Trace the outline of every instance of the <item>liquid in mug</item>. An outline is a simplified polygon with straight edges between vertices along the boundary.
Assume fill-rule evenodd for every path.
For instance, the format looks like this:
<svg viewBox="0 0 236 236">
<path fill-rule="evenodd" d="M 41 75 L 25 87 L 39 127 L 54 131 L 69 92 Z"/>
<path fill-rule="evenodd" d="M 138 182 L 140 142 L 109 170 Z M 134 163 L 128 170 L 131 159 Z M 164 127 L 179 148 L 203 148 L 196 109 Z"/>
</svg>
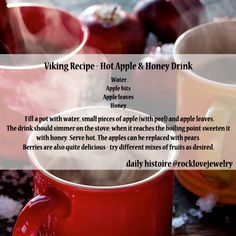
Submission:
<svg viewBox="0 0 236 236">
<path fill-rule="evenodd" d="M 145 179 L 151 176 L 157 172 L 156 170 L 101 170 L 50 170 L 49 172 L 53 175 L 61 179 L 78 184 L 93 186 L 117 186 L 121 185 L 134 183 Z"/>
</svg>

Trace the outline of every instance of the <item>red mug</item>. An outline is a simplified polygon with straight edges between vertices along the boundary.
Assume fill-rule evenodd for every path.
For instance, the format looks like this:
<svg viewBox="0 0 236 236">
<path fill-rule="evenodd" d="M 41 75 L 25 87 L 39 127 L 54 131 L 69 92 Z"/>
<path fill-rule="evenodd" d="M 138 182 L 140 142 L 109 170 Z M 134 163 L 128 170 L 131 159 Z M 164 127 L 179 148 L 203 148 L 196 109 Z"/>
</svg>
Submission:
<svg viewBox="0 0 236 236">
<path fill-rule="evenodd" d="M 14 229 L 13 236 L 34 235 L 48 235 L 75 236 L 79 235 L 84 236 L 142 236 L 146 235 L 151 236 L 166 236 L 171 235 L 172 204 L 173 188 L 173 171 L 160 171 L 149 179 L 142 180 L 142 183 L 135 183 L 120 187 L 96 188 L 92 186 L 88 188 L 84 188 L 77 184 L 67 182 L 56 177 L 44 170 L 36 170 L 34 173 L 34 191 L 36 196 L 26 205 L 20 214 Z"/>
<path fill-rule="evenodd" d="M 51 75 L 56 72 L 46 71 L 43 64 L 20 66 L 11 65 L 5 66 L 1 60 L 0 71 L 0 105 L 1 109 L 0 120 L 0 155 L 7 160 L 19 161 L 26 161 L 25 153 L 20 148 L 27 140 L 28 133 L 15 133 L 6 131 L 6 126 L 10 124 L 17 126 L 20 124 L 24 125 L 24 115 L 49 116 L 65 109 L 69 109 L 78 106 L 79 100 L 79 90 L 73 94 L 69 91 L 67 92 L 64 85 L 62 89 L 65 95 L 62 100 L 61 95 L 53 88 L 58 86 L 57 80 L 45 85 Z M 79 53 L 83 49 L 88 37 L 87 29 L 81 25 L 78 19 L 65 11 L 51 7 L 33 4 L 19 3 L 8 4 L 9 10 L 9 15 L 12 21 L 14 36 L 18 46 L 23 48 L 27 47 L 26 53 L 48 53 L 58 53 L 59 55 L 54 57 L 64 61 Z M 20 168 L 18 165 L 13 168 Z M 19 49 L 17 51 L 21 52 L 23 50 Z M 38 95 L 43 94 L 41 98 Z M 39 52 L 36 47 L 40 48 Z M 70 102 L 67 101 L 69 96 Z M 70 101 L 74 98 L 73 103 Z"/>
<path fill-rule="evenodd" d="M 36 170 L 34 173 L 34 190 L 35 196 L 24 208 L 20 214 L 14 228 L 13 236 L 37 235 L 74 236 L 145 236 L 171 236 L 172 205 L 173 189 L 173 171 L 165 171 L 159 172 L 149 179 L 142 180 L 142 183 L 135 183 L 120 187 L 96 188 L 92 186 L 84 188 L 79 185 L 59 179 L 44 170 Z"/>
<path fill-rule="evenodd" d="M 37 157 L 35 150 L 28 151 L 29 157 L 35 169 L 33 173 L 34 179 L 34 192 L 35 196 L 23 209 L 18 218 L 14 228 L 13 236 L 37 235 L 74 236 L 157 236 L 171 236 L 172 204 L 174 181 L 173 171 L 167 168 L 163 168 L 147 176 L 136 181 L 132 178 L 130 182 L 126 184 L 116 184 L 109 186 L 98 186 L 78 184 L 58 177 L 45 169 L 40 163 L 41 158 Z M 101 114 L 103 107 L 88 107 L 86 108 L 79 108 L 61 113 L 60 115 L 81 111 L 91 109 L 92 114 Z M 169 151 L 167 153 L 171 161 L 176 157 L 177 152 Z M 29 145 L 33 143 L 34 131 L 30 137 L 28 143 Z M 141 114 L 128 109 L 121 113 L 128 112 L 132 114 Z M 104 108 L 111 114 L 111 108 Z M 49 162 L 52 160 L 49 154 Z M 164 125 L 160 121 L 160 125 Z M 107 155 L 108 159 L 111 156 Z M 67 163 L 67 161 L 61 163 Z"/>
</svg>

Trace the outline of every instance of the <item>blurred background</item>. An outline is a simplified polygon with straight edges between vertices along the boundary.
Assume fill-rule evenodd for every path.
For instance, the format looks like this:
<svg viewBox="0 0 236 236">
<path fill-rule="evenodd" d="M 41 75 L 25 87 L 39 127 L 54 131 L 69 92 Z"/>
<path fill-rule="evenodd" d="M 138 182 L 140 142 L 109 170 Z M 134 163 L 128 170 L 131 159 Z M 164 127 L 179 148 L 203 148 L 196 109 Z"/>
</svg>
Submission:
<svg viewBox="0 0 236 236">
<path fill-rule="evenodd" d="M 22 0 L 9 0 L 6 2 L 10 3 L 19 2 L 28 2 L 33 3 L 48 4 L 60 7 L 65 9 L 76 15 L 77 14 L 78 14 L 84 9 L 90 5 L 97 3 L 102 3 L 106 2 L 111 3 L 118 3 L 126 9 L 126 10 L 131 11 L 134 6 L 137 2 L 137 0 L 119 0 L 115 1 L 107 0 L 66 0 L 68 1 L 60 0 L 30 0 L 26 1 Z M 211 20 L 215 17 L 230 16 L 235 16 L 236 6 L 236 1 L 234 0 L 202 0 L 206 7 L 207 11 L 206 19 L 207 21 Z"/>
</svg>

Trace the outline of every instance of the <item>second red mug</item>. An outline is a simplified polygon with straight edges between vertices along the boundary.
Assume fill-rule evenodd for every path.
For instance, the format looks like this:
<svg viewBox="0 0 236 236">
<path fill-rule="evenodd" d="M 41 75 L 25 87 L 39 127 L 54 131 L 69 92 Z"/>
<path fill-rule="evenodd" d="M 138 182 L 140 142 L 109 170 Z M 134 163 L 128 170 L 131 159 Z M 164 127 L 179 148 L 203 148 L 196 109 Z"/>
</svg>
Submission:
<svg viewBox="0 0 236 236">
<path fill-rule="evenodd" d="M 137 178 L 130 178 L 128 182 L 121 184 L 106 185 L 78 184 L 60 176 L 60 178 L 51 171 L 47 171 L 39 162 L 45 159 L 35 151 L 29 151 L 29 156 L 32 163 L 36 169 L 33 174 L 34 178 L 34 192 L 35 196 L 24 208 L 19 216 L 15 226 L 13 236 L 37 235 L 76 236 L 171 236 L 171 231 L 172 209 L 173 187 L 174 180 L 173 171 L 165 168 L 159 170 L 153 170 L 147 175 L 140 177 L 141 170 L 134 170 Z M 97 115 L 111 114 L 111 109 L 104 107 L 88 107 L 75 109 L 60 113 L 60 117 L 69 115 L 77 117 L 84 113 L 89 113 Z M 143 113 L 127 109 L 117 114 L 139 115 L 143 115 Z M 176 156 L 176 152 L 172 151 L 168 151 L 168 157 L 172 161 Z M 34 131 L 29 138 L 28 145 L 33 144 Z M 71 176 L 74 170 L 64 170 Z M 155 155 L 163 155 L 163 152 L 155 152 Z M 172 131 L 167 134 L 175 135 Z M 68 162 L 65 158 L 64 165 Z M 45 121 L 42 125 L 48 125 Z M 160 121 L 158 125 L 164 125 Z M 111 156 L 106 156 L 110 160 Z"/>
</svg>

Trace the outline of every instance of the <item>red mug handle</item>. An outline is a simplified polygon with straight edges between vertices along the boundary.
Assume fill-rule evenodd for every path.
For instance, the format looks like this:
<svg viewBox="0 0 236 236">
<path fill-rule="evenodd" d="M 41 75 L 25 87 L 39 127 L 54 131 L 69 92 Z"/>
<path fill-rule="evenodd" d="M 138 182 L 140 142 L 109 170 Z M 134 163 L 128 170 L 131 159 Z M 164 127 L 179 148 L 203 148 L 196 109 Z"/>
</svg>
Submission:
<svg viewBox="0 0 236 236">
<path fill-rule="evenodd" d="M 15 225 L 13 233 L 13 236 L 25 236 L 27 235 L 32 236 L 36 236 L 38 235 L 38 231 L 40 227 L 42 222 L 48 214 L 52 209 L 53 207 L 53 203 L 49 196 L 39 195 L 29 201 L 27 205 L 24 207 L 19 216 Z"/>
<path fill-rule="evenodd" d="M 24 207 L 19 216 L 14 227 L 13 236 L 38 236 L 38 232 L 40 227 L 42 223 L 47 217 L 49 213 L 53 211 L 58 218 L 65 218 L 70 214 L 69 200 L 64 194 L 57 191 L 49 191 L 51 192 L 43 195 L 38 195 L 29 201 L 25 207 Z"/>
</svg>

